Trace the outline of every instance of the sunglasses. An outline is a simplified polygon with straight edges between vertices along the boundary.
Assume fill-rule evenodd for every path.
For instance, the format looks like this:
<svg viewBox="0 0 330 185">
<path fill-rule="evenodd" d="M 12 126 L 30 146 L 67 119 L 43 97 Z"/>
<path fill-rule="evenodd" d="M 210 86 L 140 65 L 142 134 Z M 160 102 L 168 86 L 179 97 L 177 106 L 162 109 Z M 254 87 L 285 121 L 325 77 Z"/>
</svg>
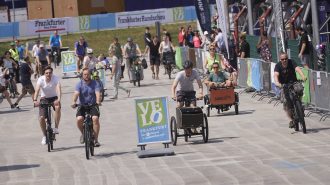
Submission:
<svg viewBox="0 0 330 185">
<path fill-rule="evenodd" d="M 288 58 L 282 58 L 284 59 L 279 59 L 282 61 L 288 60 Z"/>
<path fill-rule="evenodd" d="M 215 49 L 213 47 L 212 49 L 208 49 L 211 51 L 215 51 Z"/>
</svg>

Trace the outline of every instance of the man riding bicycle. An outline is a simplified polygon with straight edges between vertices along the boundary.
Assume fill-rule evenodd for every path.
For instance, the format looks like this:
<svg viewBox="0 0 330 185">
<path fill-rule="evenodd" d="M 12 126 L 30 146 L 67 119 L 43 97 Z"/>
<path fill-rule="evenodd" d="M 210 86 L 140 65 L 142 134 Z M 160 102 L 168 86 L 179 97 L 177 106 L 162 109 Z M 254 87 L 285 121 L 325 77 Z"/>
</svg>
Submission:
<svg viewBox="0 0 330 185">
<path fill-rule="evenodd" d="M 94 80 L 91 79 L 91 75 L 89 70 L 88 68 L 84 68 L 82 72 L 82 79 L 76 86 L 75 91 L 73 97 L 73 101 L 72 108 L 75 108 L 77 104 L 76 103 L 79 96 L 79 104 L 82 105 L 93 105 L 93 106 L 90 113 L 91 113 L 92 118 L 93 122 L 93 128 L 95 139 L 94 143 L 96 148 L 97 147 L 101 146 L 100 145 L 98 138 L 100 127 L 99 119 L 100 115 L 99 106 L 101 105 L 100 88 L 99 83 L 98 83 Z M 85 111 L 83 107 L 79 107 L 81 108 L 78 108 L 76 116 L 77 120 L 77 125 L 81 133 L 80 142 L 82 144 L 84 143 L 83 130 L 84 115 Z"/>
<path fill-rule="evenodd" d="M 88 68 L 90 73 L 95 69 L 97 64 L 99 61 L 93 54 L 93 49 L 91 48 L 87 48 L 87 56 L 84 57 L 83 64 L 83 69 L 86 68 Z"/>
<path fill-rule="evenodd" d="M 296 82 L 297 82 L 296 72 L 298 72 L 304 82 L 306 79 L 302 71 L 293 60 L 289 59 L 288 60 L 288 55 L 285 53 L 281 53 L 280 56 L 280 62 L 276 64 L 274 71 L 274 75 L 275 85 L 278 87 L 282 88 L 284 84 L 290 84 Z M 288 116 L 290 120 L 289 127 L 293 128 L 294 124 L 293 120 L 293 116 L 290 110 L 291 109 L 293 105 L 291 101 L 288 93 L 286 89 L 284 88 L 281 93 L 282 94 L 284 95 L 283 106 L 284 109 Z"/>
<path fill-rule="evenodd" d="M 60 57 L 60 49 L 62 46 L 61 36 L 57 34 L 59 33 L 57 32 L 59 31 L 55 30 L 53 35 L 51 35 L 49 41 L 49 45 L 51 48 L 51 56 L 54 56 L 54 52 L 55 50 Z M 57 63 L 56 64 L 57 66 Z"/>
<path fill-rule="evenodd" d="M 36 55 L 36 61 L 37 61 L 36 65 L 38 65 L 39 71 L 39 73 L 43 74 L 44 71 L 47 66 L 50 66 L 50 61 L 48 52 L 45 48 L 44 44 L 40 44 L 39 47 L 39 48 Z"/>
<path fill-rule="evenodd" d="M 43 103 L 53 103 L 55 108 L 55 128 L 53 128 L 53 133 L 55 134 L 59 134 L 59 133 L 58 129 L 61 115 L 61 93 L 62 95 L 61 89 L 61 85 L 58 77 L 54 75 L 53 74 L 53 69 L 49 66 L 47 66 L 44 71 L 44 75 L 38 78 L 37 82 L 36 89 L 33 100 L 34 102 L 34 106 L 39 106 L 39 118 L 40 126 L 43 133 L 42 144 L 43 145 L 47 144 L 46 143 L 46 130 L 45 115 L 47 107 L 40 106 L 39 105 Z M 38 99 L 39 91 L 41 91 L 41 95 L 40 102 L 38 102 Z"/>
<path fill-rule="evenodd" d="M 188 61 L 185 61 L 183 65 L 184 71 L 179 72 L 176 77 L 173 83 L 172 88 L 172 99 L 176 100 L 177 102 L 177 107 L 183 107 L 184 105 L 184 101 L 187 99 L 191 101 L 191 106 L 194 107 L 196 106 L 196 93 L 194 90 L 193 84 L 194 80 L 196 80 L 198 84 L 199 90 L 198 99 L 204 98 L 203 97 L 203 86 L 200 78 L 198 74 L 194 69 L 193 71 L 193 65 L 191 61 L 187 60 Z"/>
<path fill-rule="evenodd" d="M 131 81 L 130 70 L 131 67 L 133 62 L 135 62 L 132 60 L 135 60 L 137 56 L 141 56 L 141 52 L 139 48 L 138 44 L 134 43 L 132 38 L 130 37 L 128 37 L 127 42 L 124 46 L 123 50 L 124 52 L 124 57 L 126 61 L 126 66 L 128 70 L 127 70 L 129 78 L 130 82 Z"/>
</svg>

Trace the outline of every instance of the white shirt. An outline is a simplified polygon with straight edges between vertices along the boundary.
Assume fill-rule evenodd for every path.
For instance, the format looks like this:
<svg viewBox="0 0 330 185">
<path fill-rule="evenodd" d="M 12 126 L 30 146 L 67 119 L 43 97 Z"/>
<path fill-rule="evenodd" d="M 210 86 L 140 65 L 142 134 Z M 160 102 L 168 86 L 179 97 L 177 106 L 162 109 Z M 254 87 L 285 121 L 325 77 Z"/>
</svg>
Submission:
<svg viewBox="0 0 330 185">
<path fill-rule="evenodd" d="M 96 64 L 100 61 L 94 56 L 93 55 L 91 59 L 88 55 L 86 56 L 85 56 L 83 61 L 83 65 L 88 67 L 89 70 L 93 70 L 96 66 Z"/>
<path fill-rule="evenodd" d="M 39 85 L 41 90 L 41 97 L 48 98 L 54 97 L 57 96 L 56 88 L 57 86 L 60 82 L 58 77 L 54 75 L 52 75 L 50 82 L 47 83 L 46 81 L 46 77 L 44 75 L 40 77 L 39 78 L 37 81 L 37 85 Z"/>
<path fill-rule="evenodd" d="M 37 55 L 39 48 L 37 44 L 35 44 L 32 49 L 32 55 L 33 57 L 37 57 Z"/>
<path fill-rule="evenodd" d="M 0 85 L 2 86 L 6 86 L 5 82 L 6 82 L 5 78 L 4 77 L 5 75 L 2 71 L 2 69 L 0 69 Z"/>
<path fill-rule="evenodd" d="M 217 43 L 217 47 L 220 48 L 223 46 L 224 46 L 224 41 L 223 34 L 224 33 L 220 32 L 216 35 L 215 40 Z"/>
</svg>

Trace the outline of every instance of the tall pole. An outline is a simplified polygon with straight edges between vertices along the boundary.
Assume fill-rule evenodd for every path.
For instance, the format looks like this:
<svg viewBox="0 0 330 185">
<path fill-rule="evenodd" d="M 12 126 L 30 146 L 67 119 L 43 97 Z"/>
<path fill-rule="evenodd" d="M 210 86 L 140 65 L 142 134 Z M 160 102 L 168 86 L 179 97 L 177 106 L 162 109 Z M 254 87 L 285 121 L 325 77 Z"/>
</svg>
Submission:
<svg viewBox="0 0 330 185">
<path fill-rule="evenodd" d="M 54 5 L 54 0 L 51 0 L 51 4 L 52 12 L 52 18 L 55 18 Z"/>
<path fill-rule="evenodd" d="M 228 0 L 223 0 L 223 4 L 225 8 L 224 9 L 225 18 L 225 22 L 227 26 L 227 33 L 230 33 L 230 25 L 229 20 L 228 5 Z"/>
<path fill-rule="evenodd" d="M 249 35 L 254 35 L 253 30 L 253 25 L 252 10 L 252 4 L 251 0 L 247 0 L 247 4 L 248 10 L 247 8 L 248 14 L 248 25 Z"/>
<path fill-rule="evenodd" d="M 12 0 L 13 16 L 13 22 L 16 22 L 15 16 L 16 18 L 15 13 L 15 5 L 14 0 Z"/>
<path fill-rule="evenodd" d="M 313 40 L 314 46 L 319 44 L 320 41 L 319 36 L 319 26 L 318 17 L 317 2 L 314 0 L 309 1 L 311 2 L 312 21 L 313 35 Z"/>
</svg>

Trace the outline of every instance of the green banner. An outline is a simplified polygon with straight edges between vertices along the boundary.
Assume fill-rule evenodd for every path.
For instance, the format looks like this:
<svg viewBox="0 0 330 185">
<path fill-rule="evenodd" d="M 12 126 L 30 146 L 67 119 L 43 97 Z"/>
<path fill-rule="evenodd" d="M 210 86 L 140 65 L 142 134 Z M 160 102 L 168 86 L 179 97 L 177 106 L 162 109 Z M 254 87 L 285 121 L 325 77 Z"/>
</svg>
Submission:
<svg viewBox="0 0 330 185">
<path fill-rule="evenodd" d="M 182 50 L 181 52 L 182 48 L 180 47 L 176 47 L 176 55 L 175 53 L 176 66 L 179 67 L 177 68 L 181 70 L 183 68 L 182 65 Z"/>
<path fill-rule="evenodd" d="M 303 86 L 304 84 L 304 94 L 302 98 L 302 102 L 305 104 L 309 104 L 311 102 L 310 91 L 310 83 L 309 74 L 309 70 L 308 70 L 304 68 L 302 68 L 302 71 L 307 79 L 304 83 Z M 301 80 L 302 79 L 300 75 L 297 73 L 296 72 L 297 79 Z"/>
</svg>

